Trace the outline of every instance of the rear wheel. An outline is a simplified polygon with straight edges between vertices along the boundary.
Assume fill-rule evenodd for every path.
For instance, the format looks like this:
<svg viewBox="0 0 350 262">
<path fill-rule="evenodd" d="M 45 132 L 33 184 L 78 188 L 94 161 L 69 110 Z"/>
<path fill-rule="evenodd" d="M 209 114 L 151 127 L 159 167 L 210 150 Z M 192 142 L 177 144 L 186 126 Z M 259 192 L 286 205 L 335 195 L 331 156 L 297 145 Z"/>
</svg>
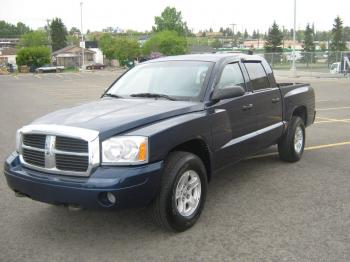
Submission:
<svg viewBox="0 0 350 262">
<path fill-rule="evenodd" d="M 289 124 L 287 131 L 284 135 L 281 141 L 279 142 L 278 147 L 279 155 L 282 160 L 289 162 L 294 162 L 299 161 L 304 151 L 305 141 L 305 125 L 303 119 L 297 116 L 293 116 Z"/>
<path fill-rule="evenodd" d="M 207 191 L 207 179 L 206 170 L 203 163 L 196 155 L 185 152 L 172 152 L 165 162 L 164 172 L 162 178 L 160 192 L 154 200 L 151 206 L 152 215 L 155 223 L 168 230 L 181 232 L 193 226 L 199 217 L 203 209 Z"/>
</svg>

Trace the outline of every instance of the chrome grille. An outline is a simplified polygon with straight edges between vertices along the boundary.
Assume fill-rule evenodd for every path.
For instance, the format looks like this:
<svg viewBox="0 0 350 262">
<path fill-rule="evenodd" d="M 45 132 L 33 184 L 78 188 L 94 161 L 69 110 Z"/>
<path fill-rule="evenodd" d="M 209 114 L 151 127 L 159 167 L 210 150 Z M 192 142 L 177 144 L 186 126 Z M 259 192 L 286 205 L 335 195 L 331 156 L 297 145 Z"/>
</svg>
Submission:
<svg viewBox="0 0 350 262">
<path fill-rule="evenodd" d="M 97 131 L 79 128 L 54 125 L 32 125 L 23 127 L 19 132 L 21 144 L 19 150 L 20 160 L 23 165 L 32 169 L 50 173 L 75 176 L 88 176 L 93 168 L 99 165 L 99 139 Z"/>
</svg>

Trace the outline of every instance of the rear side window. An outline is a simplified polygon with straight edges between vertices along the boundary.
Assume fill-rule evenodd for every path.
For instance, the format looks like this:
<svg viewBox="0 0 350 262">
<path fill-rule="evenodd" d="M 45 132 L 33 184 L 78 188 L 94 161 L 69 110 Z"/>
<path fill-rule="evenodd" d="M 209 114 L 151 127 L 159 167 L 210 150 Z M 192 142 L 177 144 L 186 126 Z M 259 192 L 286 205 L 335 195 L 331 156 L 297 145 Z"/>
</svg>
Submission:
<svg viewBox="0 0 350 262">
<path fill-rule="evenodd" d="M 242 72 L 238 63 L 232 63 L 234 64 L 229 64 L 224 67 L 218 86 L 219 89 L 225 88 L 225 87 L 230 86 L 237 85 L 235 86 L 240 86 L 244 88 L 245 88 L 245 83 L 244 78 L 242 74 Z"/>
<path fill-rule="evenodd" d="M 270 84 L 268 78 L 264 69 L 261 63 L 259 62 L 247 62 L 246 61 L 245 66 L 248 72 L 251 82 L 252 88 L 255 90 L 265 89 L 270 87 Z"/>
</svg>

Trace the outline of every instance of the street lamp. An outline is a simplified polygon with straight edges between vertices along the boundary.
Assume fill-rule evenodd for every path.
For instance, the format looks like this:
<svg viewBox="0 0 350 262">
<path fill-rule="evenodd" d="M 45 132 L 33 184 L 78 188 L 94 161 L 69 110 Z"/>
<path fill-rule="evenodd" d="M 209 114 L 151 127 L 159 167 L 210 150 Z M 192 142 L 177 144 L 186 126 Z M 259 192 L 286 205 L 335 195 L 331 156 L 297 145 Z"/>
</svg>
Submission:
<svg viewBox="0 0 350 262">
<path fill-rule="evenodd" d="M 296 55 L 295 51 L 296 47 L 296 6 L 297 8 L 296 4 L 296 0 L 294 0 L 294 21 L 293 38 L 293 59 L 292 66 L 291 70 L 295 72 L 296 70 Z"/>
<path fill-rule="evenodd" d="M 84 40 L 83 27 L 83 23 L 82 12 L 83 2 L 80 2 L 80 7 L 81 23 L 81 39 L 82 55 L 82 60 L 81 69 L 83 72 L 84 68 L 84 61 L 85 45 Z"/>
</svg>

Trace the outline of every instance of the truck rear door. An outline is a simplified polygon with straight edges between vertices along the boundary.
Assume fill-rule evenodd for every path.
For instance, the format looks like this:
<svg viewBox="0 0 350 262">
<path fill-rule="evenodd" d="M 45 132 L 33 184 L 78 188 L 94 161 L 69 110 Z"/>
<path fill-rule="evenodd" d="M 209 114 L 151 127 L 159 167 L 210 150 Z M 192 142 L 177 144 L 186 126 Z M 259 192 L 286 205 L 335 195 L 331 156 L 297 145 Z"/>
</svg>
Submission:
<svg viewBox="0 0 350 262">
<path fill-rule="evenodd" d="M 259 134 L 259 147 L 264 148 L 275 143 L 281 136 L 283 131 L 282 112 L 282 99 L 280 90 L 275 81 L 270 67 L 267 63 L 263 65 L 262 61 L 245 61 L 244 64 L 250 78 L 250 86 L 254 94 L 255 116 L 257 127 L 256 125 L 256 130 Z"/>
</svg>

